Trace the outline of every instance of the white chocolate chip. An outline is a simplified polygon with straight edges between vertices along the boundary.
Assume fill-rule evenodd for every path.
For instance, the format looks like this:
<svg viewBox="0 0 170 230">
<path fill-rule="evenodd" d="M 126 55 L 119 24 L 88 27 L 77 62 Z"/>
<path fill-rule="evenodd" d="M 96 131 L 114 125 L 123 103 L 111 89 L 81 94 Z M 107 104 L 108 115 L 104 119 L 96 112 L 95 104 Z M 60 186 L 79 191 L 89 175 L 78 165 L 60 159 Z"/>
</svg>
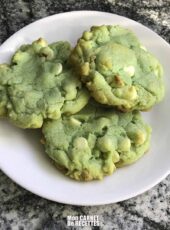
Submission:
<svg viewBox="0 0 170 230">
<path fill-rule="evenodd" d="M 135 70 L 134 66 L 126 66 L 128 67 L 124 67 L 124 71 L 131 77 L 134 75 L 135 71 Z"/>
<path fill-rule="evenodd" d="M 98 144 L 98 148 L 103 152 L 113 151 L 111 150 L 113 150 L 113 146 L 112 142 L 110 138 L 106 136 L 104 136 L 98 139 L 98 143 L 96 144 Z"/>
<path fill-rule="evenodd" d="M 77 137 L 74 141 L 73 145 L 78 149 L 86 149 L 88 146 L 88 144 L 87 140 L 83 137 Z"/>
<path fill-rule="evenodd" d="M 81 124 L 82 123 L 78 120 L 72 117 L 71 116 L 70 120 L 73 125 L 80 126 Z"/>
<path fill-rule="evenodd" d="M 122 138 L 124 139 L 120 140 L 119 145 L 119 149 L 122 151 L 129 151 L 131 146 L 131 142 L 129 138 Z"/>
<path fill-rule="evenodd" d="M 141 131 L 142 130 L 138 130 L 137 134 L 136 132 L 135 140 L 134 141 L 136 145 L 141 145 L 145 142 L 146 138 L 146 133 Z"/>
<path fill-rule="evenodd" d="M 58 75 L 62 72 L 63 68 L 61 63 L 56 63 L 55 68 L 55 74 Z"/>
<path fill-rule="evenodd" d="M 147 51 L 146 47 L 142 45 L 139 47 L 145 51 Z"/>
<path fill-rule="evenodd" d="M 159 71 L 157 67 L 155 70 L 154 68 L 154 73 L 157 77 L 159 75 Z"/>
</svg>

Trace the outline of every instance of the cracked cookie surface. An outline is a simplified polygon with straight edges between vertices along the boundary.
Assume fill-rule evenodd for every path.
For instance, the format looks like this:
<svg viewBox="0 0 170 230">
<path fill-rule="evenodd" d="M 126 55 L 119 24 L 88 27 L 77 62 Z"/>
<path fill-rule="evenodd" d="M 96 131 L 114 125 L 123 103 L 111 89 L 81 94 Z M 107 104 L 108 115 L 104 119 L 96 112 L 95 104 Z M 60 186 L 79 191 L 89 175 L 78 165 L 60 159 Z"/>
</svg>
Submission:
<svg viewBox="0 0 170 230">
<path fill-rule="evenodd" d="M 121 167 L 125 165 L 133 163 L 139 159 L 149 148 L 151 129 L 143 120 L 139 112 L 122 113 L 112 109 L 105 108 L 101 108 L 101 105 L 90 101 L 89 104 L 78 113 L 70 116 L 63 116 L 59 119 L 55 121 L 46 121 L 43 126 L 42 130 L 44 137 L 45 150 L 49 157 L 53 160 L 57 167 L 68 176 L 76 180 L 80 180 L 87 181 L 97 179 L 101 179 L 105 176 L 113 173 L 117 167 Z"/>
<path fill-rule="evenodd" d="M 0 100 L 0 112 L 3 116 L 7 112 L 7 116 L 13 123 L 22 128 L 38 128 L 42 126 L 43 120 L 47 118 L 54 119 L 58 119 L 62 113 L 68 114 L 72 114 L 77 112 L 85 106 L 88 101 L 89 96 L 86 90 L 82 88 L 82 84 L 75 76 L 74 72 L 67 64 L 67 60 L 71 50 L 70 44 L 67 42 L 58 42 L 48 45 L 44 39 L 39 39 L 31 44 L 21 46 L 14 55 L 9 65 L 5 64 L 0 65 L 0 92 L 3 96 Z"/>
<path fill-rule="evenodd" d="M 85 31 L 79 40 L 71 55 L 70 60 L 79 74 L 83 82 L 85 83 L 91 94 L 99 103 L 115 106 L 122 111 L 141 110 L 147 110 L 157 103 L 161 101 L 164 95 L 163 70 L 161 65 L 158 60 L 141 45 L 137 37 L 129 30 L 119 26 L 110 26 L 104 25 L 102 26 L 93 26 L 90 31 Z"/>
</svg>

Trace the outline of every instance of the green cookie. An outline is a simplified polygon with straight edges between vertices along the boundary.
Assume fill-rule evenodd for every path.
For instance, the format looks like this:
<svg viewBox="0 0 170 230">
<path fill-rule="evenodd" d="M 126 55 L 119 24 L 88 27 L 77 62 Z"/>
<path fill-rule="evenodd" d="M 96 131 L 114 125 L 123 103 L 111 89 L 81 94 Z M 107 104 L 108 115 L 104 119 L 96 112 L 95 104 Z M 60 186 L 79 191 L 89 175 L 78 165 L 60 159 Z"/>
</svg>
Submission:
<svg viewBox="0 0 170 230">
<path fill-rule="evenodd" d="M 89 96 L 86 90 L 82 88 L 82 84 L 76 77 L 74 72 L 67 64 L 67 60 L 70 54 L 71 50 L 70 44 L 67 42 L 58 42 L 48 45 L 46 41 L 41 38 L 30 45 L 24 45 L 19 48 L 12 58 L 10 65 L 0 65 L 0 84 L 3 90 L 0 94 L 4 94 L 0 99 L 0 109 L 1 113 L 4 113 L 7 107 L 7 115 L 13 123 L 22 128 L 38 128 L 42 126 L 43 120 L 47 118 L 54 119 L 60 118 L 61 114 L 73 114 L 77 112 L 87 104 Z M 8 102 L 6 102 L 6 95 L 8 96 Z M 6 88 L 6 94 L 5 93 L 4 88 Z"/>
<path fill-rule="evenodd" d="M 102 108 L 101 105 L 90 102 L 85 108 L 78 113 L 70 116 L 65 116 L 55 121 L 46 121 L 43 126 L 44 143 L 46 152 L 51 159 L 55 162 L 56 166 L 64 172 L 68 176 L 76 180 L 80 180 L 87 181 L 97 179 L 101 179 L 105 176 L 111 174 L 115 171 L 116 167 L 120 167 L 135 162 L 149 149 L 151 129 L 148 125 L 144 123 L 139 112 L 122 113 L 112 109 L 106 108 Z"/>
<path fill-rule="evenodd" d="M 99 103 L 115 106 L 119 109 L 124 111 L 137 110 L 148 110 L 154 105 L 162 100 L 164 95 L 163 72 L 162 67 L 158 60 L 143 47 L 138 40 L 138 39 L 130 30 L 117 26 L 108 26 L 105 25 L 101 26 L 96 26 L 91 28 L 90 32 L 85 31 L 80 39 L 79 39 L 77 44 L 71 55 L 70 60 L 81 77 L 81 80 L 85 83 L 91 94 Z"/>
</svg>

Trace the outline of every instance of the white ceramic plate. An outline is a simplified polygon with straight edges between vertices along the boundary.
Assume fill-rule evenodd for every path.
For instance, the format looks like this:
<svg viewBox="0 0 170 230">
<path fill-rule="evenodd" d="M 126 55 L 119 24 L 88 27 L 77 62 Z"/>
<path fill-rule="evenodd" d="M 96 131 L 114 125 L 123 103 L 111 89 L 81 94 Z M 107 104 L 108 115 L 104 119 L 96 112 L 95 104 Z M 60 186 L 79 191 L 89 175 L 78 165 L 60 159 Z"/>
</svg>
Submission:
<svg viewBox="0 0 170 230">
<path fill-rule="evenodd" d="M 5 42 L 0 48 L 0 63 L 8 61 L 15 50 L 23 43 L 30 43 L 41 36 L 49 42 L 53 42 L 59 40 L 68 40 L 74 45 L 84 30 L 89 29 L 92 25 L 111 24 L 118 24 L 129 28 L 135 32 L 146 47 L 154 54 L 155 54 L 163 65 L 165 73 L 166 93 L 165 100 L 160 104 L 154 107 L 151 111 L 144 114 L 145 120 L 150 123 L 153 129 L 152 140 L 150 151 L 136 163 L 130 166 L 119 169 L 111 176 L 105 177 L 103 181 L 96 181 L 83 183 L 74 181 L 64 176 L 55 169 L 44 153 L 44 150 L 39 141 L 41 136 L 40 131 L 36 130 L 22 130 L 13 126 L 4 120 L 0 120 L 0 166 L 3 172 L 9 176 L 14 181 L 28 190 L 42 197 L 58 202 L 77 205 L 95 205 L 113 203 L 127 199 L 142 193 L 149 189 L 158 183 L 170 173 L 170 149 L 169 144 L 170 128 L 169 115 L 170 111 L 169 107 L 170 97 L 170 80 L 168 82 L 170 61 L 170 45 L 155 33 L 144 26 L 132 20 L 116 15 L 107 13 L 90 11 L 79 11 L 54 15 L 35 22 L 25 27 L 16 33 Z"/>
</svg>

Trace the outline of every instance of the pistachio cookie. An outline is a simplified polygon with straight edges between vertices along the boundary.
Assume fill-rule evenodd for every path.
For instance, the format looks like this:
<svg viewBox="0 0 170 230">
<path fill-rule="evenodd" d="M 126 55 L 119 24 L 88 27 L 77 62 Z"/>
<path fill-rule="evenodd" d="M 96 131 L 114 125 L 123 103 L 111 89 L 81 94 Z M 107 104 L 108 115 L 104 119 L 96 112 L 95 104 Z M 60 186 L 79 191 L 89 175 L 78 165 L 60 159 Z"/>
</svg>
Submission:
<svg viewBox="0 0 170 230">
<path fill-rule="evenodd" d="M 47 118 L 54 119 L 60 118 L 61 114 L 73 114 L 77 112 L 87 104 L 89 96 L 86 90 L 82 88 L 81 82 L 77 79 L 73 70 L 66 64 L 71 51 L 70 43 L 66 42 L 57 42 L 50 45 L 43 39 L 40 39 L 29 45 L 24 45 L 19 48 L 12 58 L 10 65 L 0 65 L 0 86 L 6 88 L 6 96 L 4 91 L 0 92 L 4 96 L 0 98 L 0 102 L 2 113 L 7 107 L 7 115 L 13 123 L 22 128 L 38 128 L 42 126 L 43 120 Z M 7 96 L 7 104 L 5 101 Z"/>
<path fill-rule="evenodd" d="M 104 104 L 114 106 L 123 111 L 140 110 L 147 110 L 157 103 L 161 101 L 164 95 L 163 72 L 162 67 L 158 60 L 141 45 L 137 37 L 129 30 L 119 26 L 112 26 L 105 25 L 101 26 L 93 26 L 89 32 L 88 31 L 84 32 L 82 36 L 79 40 L 71 55 L 70 60 L 79 74 L 82 80 L 86 85 L 89 90 L 97 102 Z"/>
<path fill-rule="evenodd" d="M 44 136 L 43 143 L 44 141 L 46 152 L 60 170 L 73 179 L 87 181 L 97 179 L 101 179 L 105 176 L 111 174 L 115 171 L 116 167 L 120 167 L 135 162 L 149 149 L 151 129 L 148 125 L 144 123 L 139 112 L 134 112 L 124 113 L 108 108 L 103 108 L 99 105 L 95 103 L 89 102 L 90 103 L 78 113 L 70 116 L 62 116 L 59 120 L 48 121 L 44 122 L 42 131 Z"/>
</svg>

